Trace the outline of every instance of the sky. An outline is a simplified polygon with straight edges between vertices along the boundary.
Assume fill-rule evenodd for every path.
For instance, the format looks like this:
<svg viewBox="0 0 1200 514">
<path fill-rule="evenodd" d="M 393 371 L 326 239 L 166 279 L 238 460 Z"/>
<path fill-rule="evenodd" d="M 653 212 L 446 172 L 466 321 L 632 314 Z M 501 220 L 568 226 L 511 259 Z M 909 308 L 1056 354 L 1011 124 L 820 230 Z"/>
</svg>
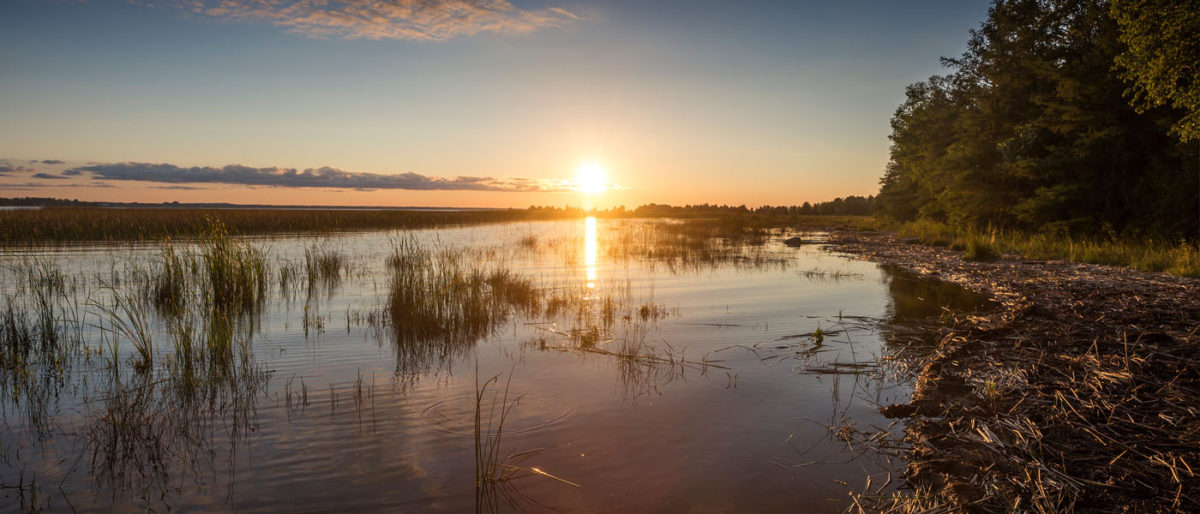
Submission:
<svg viewBox="0 0 1200 514">
<path fill-rule="evenodd" d="M 252 203 L 256 204 L 493 207 L 583 204 L 576 172 L 584 162 L 605 170 L 604 192 L 590 195 L 595 207 L 701 203 L 788 205 L 876 193 L 888 156 L 889 119 L 904 97 L 904 86 L 945 71 L 938 58 L 962 53 L 970 31 L 985 18 L 988 1 L 754 1 L 359 0 L 5 0 L 0 3 L 0 197 L 47 196 L 103 201 Z"/>
</svg>

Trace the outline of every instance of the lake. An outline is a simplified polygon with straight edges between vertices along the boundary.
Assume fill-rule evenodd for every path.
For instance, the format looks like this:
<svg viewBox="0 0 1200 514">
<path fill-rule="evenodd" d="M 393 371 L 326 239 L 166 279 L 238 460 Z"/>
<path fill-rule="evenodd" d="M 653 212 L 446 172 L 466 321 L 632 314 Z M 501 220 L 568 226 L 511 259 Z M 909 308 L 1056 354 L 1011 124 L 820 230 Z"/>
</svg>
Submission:
<svg viewBox="0 0 1200 514">
<path fill-rule="evenodd" d="M 813 244 L 785 247 L 786 230 L 729 239 L 704 222 L 587 219 L 404 231 L 238 238 L 217 234 L 203 241 L 159 244 L 79 245 L 3 251 L 3 424 L 0 436 L 0 510 L 14 512 L 32 507 L 53 510 L 428 511 L 841 511 L 852 492 L 872 494 L 900 485 L 902 426 L 878 414 L 879 407 L 908 400 L 912 376 L 905 356 L 927 350 L 938 318 L 985 308 L 984 299 L 954 286 L 905 275 L 831 250 L 817 234 L 803 234 Z"/>
</svg>

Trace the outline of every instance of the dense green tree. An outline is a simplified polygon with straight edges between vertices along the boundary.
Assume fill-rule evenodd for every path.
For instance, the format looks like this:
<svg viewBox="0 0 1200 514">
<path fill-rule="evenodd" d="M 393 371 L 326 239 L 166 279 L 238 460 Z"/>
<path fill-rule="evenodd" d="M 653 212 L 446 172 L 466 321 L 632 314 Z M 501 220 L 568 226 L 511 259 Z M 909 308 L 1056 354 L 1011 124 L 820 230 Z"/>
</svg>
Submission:
<svg viewBox="0 0 1200 514">
<path fill-rule="evenodd" d="M 1113 64 L 1126 48 L 1108 2 L 1099 0 L 997 0 L 982 25 L 971 33 L 967 51 L 961 57 L 943 60 L 954 72 L 908 87 L 906 99 L 893 117 L 891 159 L 883 177 L 876 213 L 894 220 L 933 219 L 957 225 L 1078 233 L 1127 233 L 1178 236 L 1193 234 L 1198 220 L 1191 214 L 1196 203 L 1195 148 L 1167 134 L 1179 112 L 1171 109 L 1134 109 L 1125 93 L 1127 86 Z"/>
<path fill-rule="evenodd" d="M 1180 110 L 1180 118 L 1172 128 L 1173 133 L 1186 141 L 1200 140 L 1200 0 L 1119 0 L 1113 2 L 1111 12 L 1121 29 L 1120 41 L 1127 47 L 1115 60 L 1121 69 L 1121 76 L 1131 81 L 1135 104 L 1142 109 L 1161 106 L 1169 106 Z"/>
</svg>

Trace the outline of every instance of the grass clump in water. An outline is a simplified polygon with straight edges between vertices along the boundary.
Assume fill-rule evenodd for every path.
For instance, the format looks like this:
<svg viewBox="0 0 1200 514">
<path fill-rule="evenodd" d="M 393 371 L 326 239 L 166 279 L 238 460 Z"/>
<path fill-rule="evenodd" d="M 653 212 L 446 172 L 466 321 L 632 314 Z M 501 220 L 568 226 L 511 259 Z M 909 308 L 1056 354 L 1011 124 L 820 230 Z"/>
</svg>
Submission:
<svg viewBox="0 0 1200 514">
<path fill-rule="evenodd" d="M 395 241 L 388 264 L 392 274 L 386 302 L 385 313 L 399 354 L 397 371 L 403 373 L 417 373 L 431 366 L 450 363 L 451 358 L 462 353 L 518 312 L 529 313 L 536 311 L 540 303 L 540 292 L 531 280 L 500 267 L 486 268 L 470 255 L 458 250 L 426 248 L 412 238 Z"/>
<path fill-rule="evenodd" d="M 200 261 L 205 274 L 204 300 L 206 304 L 222 310 L 256 311 L 265 297 L 267 282 L 267 265 L 264 254 L 261 250 L 232 238 L 221 222 L 213 220 L 208 232 L 202 240 Z"/>
<path fill-rule="evenodd" d="M 187 306 L 192 286 L 192 280 L 197 270 L 196 262 L 191 253 L 178 250 L 169 239 L 164 245 L 160 253 L 160 266 L 149 282 L 149 298 L 160 314 L 168 315 L 178 313 Z"/>
<path fill-rule="evenodd" d="M 304 268 L 310 294 L 320 285 L 332 288 L 336 286 L 341 280 L 344 272 L 347 267 L 347 260 L 346 256 L 334 249 L 325 246 L 313 245 L 305 249 L 305 264 Z"/>
</svg>

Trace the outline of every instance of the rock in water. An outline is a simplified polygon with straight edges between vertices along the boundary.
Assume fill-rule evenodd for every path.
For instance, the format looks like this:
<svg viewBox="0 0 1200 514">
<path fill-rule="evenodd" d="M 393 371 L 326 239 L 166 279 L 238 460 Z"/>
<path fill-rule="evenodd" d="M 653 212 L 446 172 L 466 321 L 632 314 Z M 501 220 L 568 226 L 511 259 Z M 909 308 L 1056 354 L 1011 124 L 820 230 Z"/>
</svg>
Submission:
<svg viewBox="0 0 1200 514">
<path fill-rule="evenodd" d="M 793 247 L 798 247 L 807 244 L 814 244 L 815 241 L 804 239 L 800 237 L 793 237 L 782 241 L 786 246 Z"/>
</svg>

